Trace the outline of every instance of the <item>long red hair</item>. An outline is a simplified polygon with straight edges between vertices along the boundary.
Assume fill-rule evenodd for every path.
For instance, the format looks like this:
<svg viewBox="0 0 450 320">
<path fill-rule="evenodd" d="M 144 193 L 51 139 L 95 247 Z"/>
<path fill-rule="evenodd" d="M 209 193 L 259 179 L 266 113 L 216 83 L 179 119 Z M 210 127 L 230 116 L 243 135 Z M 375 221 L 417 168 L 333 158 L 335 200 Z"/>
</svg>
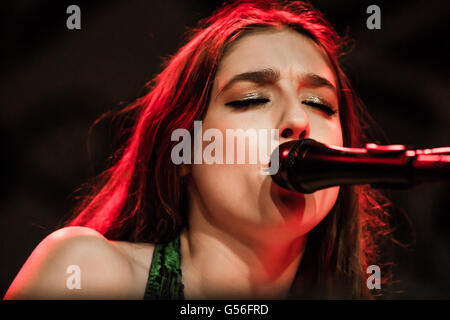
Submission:
<svg viewBox="0 0 450 320">
<path fill-rule="evenodd" d="M 163 69 L 149 84 L 149 93 L 118 113 L 132 118 L 133 124 L 129 138 L 113 156 L 113 165 L 84 186 L 85 192 L 67 225 L 79 225 L 93 228 L 112 240 L 159 243 L 173 239 L 187 223 L 187 192 L 170 157 L 174 143 L 170 138 L 173 130 L 183 128 L 192 132 L 194 120 L 202 120 L 205 116 L 216 70 L 229 45 L 250 31 L 261 28 L 288 27 L 308 36 L 324 49 L 337 76 L 339 88 L 340 115 L 345 147 L 359 147 L 369 140 L 363 127 L 370 127 L 370 119 L 341 68 L 340 61 L 344 42 L 319 12 L 309 4 L 301 2 L 253 1 L 236 1 L 224 6 L 215 12 L 210 18 L 200 21 L 197 28 L 193 29 L 186 44 L 164 64 Z M 299 269 L 299 275 L 293 287 L 306 288 L 306 282 L 318 290 L 318 296 L 334 294 L 340 296 L 365 297 L 369 296 L 364 279 L 366 267 L 377 261 L 379 242 L 388 231 L 387 214 L 384 208 L 387 203 L 376 191 L 367 186 L 353 187 L 341 187 L 337 202 L 328 216 L 310 234 L 306 252 Z"/>
</svg>

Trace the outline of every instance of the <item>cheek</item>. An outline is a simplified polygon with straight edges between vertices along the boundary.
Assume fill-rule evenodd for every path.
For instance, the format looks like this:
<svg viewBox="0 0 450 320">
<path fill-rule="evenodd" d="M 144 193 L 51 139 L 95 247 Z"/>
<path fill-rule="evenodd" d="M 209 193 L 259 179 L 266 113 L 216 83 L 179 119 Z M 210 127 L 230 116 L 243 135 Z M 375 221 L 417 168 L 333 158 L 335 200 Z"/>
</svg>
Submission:
<svg viewBox="0 0 450 320">
<path fill-rule="evenodd" d="M 243 214 L 249 211 L 249 203 L 248 199 L 251 194 L 247 185 L 245 165 L 226 164 L 226 129 L 232 129 L 237 127 L 241 127 L 241 123 L 234 121 L 229 117 L 221 115 L 215 108 L 210 108 L 205 118 L 202 123 L 202 135 L 207 135 L 208 131 L 214 130 L 214 137 L 208 141 L 202 141 L 202 136 L 197 138 L 194 148 L 194 152 L 201 158 L 202 164 L 195 164 L 191 166 L 191 172 L 194 184 L 198 193 L 198 200 L 202 203 L 206 210 L 205 214 L 213 216 L 215 221 L 221 220 L 232 215 Z M 221 160 L 223 164 L 216 164 L 212 162 Z M 221 137 L 216 141 L 216 136 Z"/>
<path fill-rule="evenodd" d="M 311 123 L 311 131 L 310 138 L 311 138 L 324 143 L 339 146 L 343 146 L 343 137 L 342 130 L 339 118 L 331 120 L 327 120 L 322 117 L 316 115 L 312 115 L 310 119 Z"/>
</svg>

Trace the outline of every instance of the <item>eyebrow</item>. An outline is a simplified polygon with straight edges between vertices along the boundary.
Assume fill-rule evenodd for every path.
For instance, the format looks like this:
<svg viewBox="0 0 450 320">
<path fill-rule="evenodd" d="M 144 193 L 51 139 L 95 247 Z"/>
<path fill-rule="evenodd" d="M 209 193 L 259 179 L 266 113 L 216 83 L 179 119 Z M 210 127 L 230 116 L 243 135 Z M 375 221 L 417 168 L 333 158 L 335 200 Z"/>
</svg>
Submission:
<svg viewBox="0 0 450 320">
<path fill-rule="evenodd" d="M 239 74 L 235 75 L 230 81 L 225 84 L 218 94 L 226 90 L 230 87 L 235 83 L 241 81 L 249 81 L 260 85 L 267 84 L 271 84 L 275 83 L 279 80 L 280 76 L 280 71 L 269 68 L 266 68 L 261 70 L 246 72 Z M 336 94 L 337 92 L 336 87 L 327 79 L 314 73 L 307 73 L 301 75 L 301 81 L 305 83 L 307 86 L 314 87 L 326 87 L 332 89 Z"/>
</svg>

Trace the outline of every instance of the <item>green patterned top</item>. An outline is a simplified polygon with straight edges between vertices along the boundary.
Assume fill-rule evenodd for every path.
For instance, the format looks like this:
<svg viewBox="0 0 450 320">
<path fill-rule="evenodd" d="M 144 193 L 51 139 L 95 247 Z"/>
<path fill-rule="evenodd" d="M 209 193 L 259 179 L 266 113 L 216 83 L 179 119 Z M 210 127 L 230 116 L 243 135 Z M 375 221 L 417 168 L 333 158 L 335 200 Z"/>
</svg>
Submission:
<svg viewBox="0 0 450 320">
<path fill-rule="evenodd" d="M 148 279 L 144 296 L 144 300 L 184 300 L 184 286 L 182 280 L 180 246 L 180 238 L 179 234 L 173 241 L 155 245 Z"/>
</svg>

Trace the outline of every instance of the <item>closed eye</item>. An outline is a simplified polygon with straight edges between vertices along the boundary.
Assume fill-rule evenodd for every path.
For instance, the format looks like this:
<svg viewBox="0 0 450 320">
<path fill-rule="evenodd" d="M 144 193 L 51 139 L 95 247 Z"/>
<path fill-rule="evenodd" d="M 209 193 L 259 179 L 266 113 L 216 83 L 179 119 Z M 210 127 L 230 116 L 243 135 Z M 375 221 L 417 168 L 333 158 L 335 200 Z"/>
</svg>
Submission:
<svg viewBox="0 0 450 320">
<path fill-rule="evenodd" d="M 236 108 L 245 108 L 253 106 L 255 106 L 263 104 L 268 103 L 270 100 L 266 98 L 257 98 L 253 99 L 249 99 L 237 100 L 229 102 L 224 105 L 229 106 Z"/>
<path fill-rule="evenodd" d="M 336 114 L 338 112 L 334 108 L 328 105 L 327 104 L 309 100 L 303 100 L 302 103 L 318 109 L 324 112 L 329 116 L 332 116 Z"/>
<path fill-rule="evenodd" d="M 252 99 L 248 99 L 236 100 L 229 102 L 224 105 L 229 106 L 237 109 L 241 108 L 243 109 L 268 103 L 270 100 L 266 98 L 256 98 Z M 324 112 L 329 116 L 335 115 L 338 111 L 329 105 L 325 103 L 317 102 L 322 100 L 314 99 L 312 100 L 306 100 L 302 101 L 302 103 L 318 109 Z"/>
</svg>

